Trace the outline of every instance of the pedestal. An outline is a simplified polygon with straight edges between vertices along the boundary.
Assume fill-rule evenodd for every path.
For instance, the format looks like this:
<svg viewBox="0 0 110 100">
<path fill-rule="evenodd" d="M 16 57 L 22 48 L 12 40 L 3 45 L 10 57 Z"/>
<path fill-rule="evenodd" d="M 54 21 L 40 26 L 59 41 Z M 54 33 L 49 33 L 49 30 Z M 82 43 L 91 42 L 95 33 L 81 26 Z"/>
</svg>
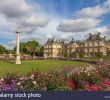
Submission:
<svg viewBox="0 0 110 100">
<path fill-rule="evenodd" d="M 14 63 L 18 64 L 21 64 L 20 57 L 20 55 L 16 55 L 16 62 Z"/>
</svg>

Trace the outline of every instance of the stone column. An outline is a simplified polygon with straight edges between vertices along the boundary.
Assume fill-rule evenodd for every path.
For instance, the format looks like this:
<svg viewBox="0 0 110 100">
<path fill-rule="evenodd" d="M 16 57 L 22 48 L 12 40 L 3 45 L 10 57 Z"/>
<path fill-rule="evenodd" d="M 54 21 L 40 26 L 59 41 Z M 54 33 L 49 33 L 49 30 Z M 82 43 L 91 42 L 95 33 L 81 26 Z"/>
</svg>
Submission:
<svg viewBox="0 0 110 100">
<path fill-rule="evenodd" d="M 16 62 L 14 63 L 19 64 L 21 64 L 20 58 L 19 45 L 20 39 L 19 34 L 20 36 L 19 32 L 20 34 L 20 30 L 17 30 L 16 33 L 17 34 L 16 39 Z"/>
<path fill-rule="evenodd" d="M 77 58 L 79 61 L 79 54 L 77 52 Z"/>
</svg>

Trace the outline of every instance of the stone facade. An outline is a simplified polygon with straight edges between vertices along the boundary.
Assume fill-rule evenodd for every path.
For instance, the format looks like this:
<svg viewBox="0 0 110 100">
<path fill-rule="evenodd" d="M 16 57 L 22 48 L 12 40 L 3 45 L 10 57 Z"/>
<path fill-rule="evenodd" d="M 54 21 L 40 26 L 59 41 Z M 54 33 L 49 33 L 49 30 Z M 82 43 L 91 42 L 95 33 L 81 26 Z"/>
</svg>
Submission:
<svg viewBox="0 0 110 100">
<path fill-rule="evenodd" d="M 58 41 L 54 39 L 50 39 L 45 43 L 44 48 L 44 57 L 47 58 L 53 58 L 68 57 L 78 57 L 78 55 L 82 53 L 85 56 L 83 57 L 88 57 L 92 56 L 97 53 L 99 53 L 103 55 L 105 55 L 110 54 L 110 41 L 107 41 L 104 36 L 103 39 L 100 35 L 102 34 L 100 33 L 96 34 L 92 34 L 90 33 L 88 38 L 84 41 L 74 41 L 74 39 L 73 39 L 68 43 L 63 42 L 65 41 Z"/>
<path fill-rule="evenodd" d="M 92 35 L 90 32 L 89 37 L 84 43 L 84 50 L 83 48 L 85 56 L 90 56 L 94 54 L 95 53 L 99 53 L 103 55 L 107 55 L 107 40 L 106 42 L 105 37 L 103 38 L 101 38 L 100 33 Z"/>
<path fill-rule="evenodd" d="M 67 47 L 66 51 L 67 49 L 67 53 L 68 57 L 75 57 L 78 49 L 79 47 L 78 43 L 76 42 L 72 39 L 68 44 Z"/>
<path fill-rule="evenodd" d="M 64 53 L 65 53 L 63 48 L 65 48 L 65 44 L 62 42 L 58 41 L 54 39 L 48 39 L 47 43 L 44 45 L 44 58 L 55 58 L 62 57 Z"/>
</svg>

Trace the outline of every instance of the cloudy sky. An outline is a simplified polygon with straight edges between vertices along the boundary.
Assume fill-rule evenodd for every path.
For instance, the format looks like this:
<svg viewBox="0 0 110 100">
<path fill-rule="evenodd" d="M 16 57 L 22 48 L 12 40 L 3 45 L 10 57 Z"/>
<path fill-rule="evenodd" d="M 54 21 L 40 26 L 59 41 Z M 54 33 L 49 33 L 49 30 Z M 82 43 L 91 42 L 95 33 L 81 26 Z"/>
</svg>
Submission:
<svg viewBox="0 0 110 100">
<path fill-rule="evenodd" d="M 85 39 L 88 35 L 88 33 L 92 32 L 94 34 L 98 32 L 102 32 L 102 36 L 106 35 L 108 39 L 109 38 L 110 32 L 110 0 L 0 0 L 0 43 L 8 48 L 10 48 L 14 46 L 16 37 L 15 31 L 16 29 L 16 25 L 20 24 L 21 28 L 20 40 L 24 42 L 28 40 L 37 40 L 41 43 L 45 43 L 48 38 L 53 38 L 64 40 L 64 39 L 68 41 L 72 38 L 76 39 L 81 40 Z"/>
</svg>

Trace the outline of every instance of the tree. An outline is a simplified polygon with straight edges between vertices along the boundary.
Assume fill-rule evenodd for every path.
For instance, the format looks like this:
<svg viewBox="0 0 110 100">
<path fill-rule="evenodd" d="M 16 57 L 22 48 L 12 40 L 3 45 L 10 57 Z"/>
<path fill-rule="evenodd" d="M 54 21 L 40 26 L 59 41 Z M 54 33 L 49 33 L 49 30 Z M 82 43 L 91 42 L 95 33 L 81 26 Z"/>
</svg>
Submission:
<svg viewBox="0 0 110 100">
<path fill-rule="evenodd" d="M 20 43 L 20 51 L 23 53 L 27 53 L 26 44 L 28 43 Z"/>
<path fill-rule="evenodd" d="M 39 56 L 43 56 L 44 51 L 44 47 L 42 46 L 40 46 Z"/>
<path fill-rule="evenodd" d="M 96 58 L 97 56 L 100 60 L 102 57 L 102 53 L 101 52 L 97 52 L 96 54 L 95 52 Z"/>
<path fill-rule="evenodd" d="M 28 41 L 25 45 L 25 50 L 26 48 L 27 52 L 30 52 L 30 56 L 31 54 L 34 58 L 35 53 L 40 51 L 40 47 L 38 42 L 36 41 Z"/>
<path fill-rule="evenodd" d="M 81 59 L 84 58 L 84 53 L 80 52 L 82 53 L 79 53 L 79 56 Z"/>
<path fill-rule="evenodd" d="M 65 59 L 69 56 L 66 52 L 64 55 Z"/>
<path fill-rule="evenodd" d="M 25 43 L 21 42 L 20 45 L 20 53 L 23 54 L 21 53 L 25 54 L 24 53 L 26 54 L 27 52 L 26 45 L 28 43 Z M 16 45 L 13 51 L 16 52 Z"/>
<path fill-rule="evenodd" d="M 70 57 L 73 58 L 77 58 L 77 54 L 78 53 L 74 52 L 70 54 Z"/>
<path fill-rule="evenodd" d="M 42 54 L 43 52 L 43 47 L 39 45 L 39 42 L 32 40 L 34 41 L 30 41 L 23 43 L 22 41 L 20 44 L 20 50 L 21 54 L 28 54 L 32 56 L 33 58 L 35 54 L 36 55 L 44 55 Z M 16 50 L 16 47 L 13 49 Z"/>
<path fill-rule="evenodd" d="M 0 45 L 0 54 L 6 53 L 6 48 L 4 46 Z"/>
</svg>

